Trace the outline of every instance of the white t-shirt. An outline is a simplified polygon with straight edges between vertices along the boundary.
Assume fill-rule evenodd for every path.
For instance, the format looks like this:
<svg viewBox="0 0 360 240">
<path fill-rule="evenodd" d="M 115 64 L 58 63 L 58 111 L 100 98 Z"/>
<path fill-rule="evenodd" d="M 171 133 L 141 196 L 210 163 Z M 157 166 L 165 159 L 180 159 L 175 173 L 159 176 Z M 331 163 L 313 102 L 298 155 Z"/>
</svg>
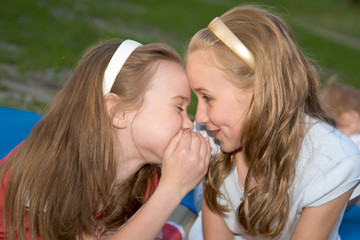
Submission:
<svg viewBox="0 0 360 240">
<path fill-rule="evenodd" d="M 358 134 L 355 134 L 351 136 L 350 137 L 350 138 L 358 147 L 360 150 L 360 133 L 356 133 Z"/>
<path fill-rule="evenodd" d="M 313 125 L 306 135 L 303 142 L 302 147 L 296 168 L 296 175 L 294 181 L 293 188 L 289 190 L 293 192 L 290 201 L 290 210 L 288 219 L 285 227 L 282 233 L 277 239 L 290 239 L 291 235 L 302 212 L 305 207 L 316 207 L 335 199 L 358 184 L 360 180 L 360 152 L 356 145 L 347 137 L 339 131 L 324 123 L 317 122 L 313 118 L 311 121 Z M 237 209 L 243 198 L 243 192 L 239 186 L 236 166 L 232 171 L 225 179 L 220 189 L 229 201 L 219 197 L 218 200 L 220 204 L 227 204 L 231 211 L 225 213 L 224 219 L 228 227 L 234 234 L 234 239 L 238 240 L 243 239 L 263 239 L 261 238 L 252 238 L 246 235 L 241 226 L 236 219 L 236 215 Z M 344 209 L 342 213 L 334 227 L 329 239 L 334 240 L 339 238 L 338 233 L 338 229 L 343 216 Z M 350 198 L 352 198 L 360 194 L 360 186 L 358 186 Z"/>
</svg>

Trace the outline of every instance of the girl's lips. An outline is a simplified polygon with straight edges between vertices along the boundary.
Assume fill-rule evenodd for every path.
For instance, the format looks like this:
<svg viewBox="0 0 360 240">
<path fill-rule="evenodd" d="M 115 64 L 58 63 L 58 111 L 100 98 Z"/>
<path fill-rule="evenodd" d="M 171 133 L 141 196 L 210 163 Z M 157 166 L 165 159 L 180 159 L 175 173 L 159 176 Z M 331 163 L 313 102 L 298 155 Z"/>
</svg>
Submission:
<svg viewBox="0 0 360 240">
<path fill-rule="evenodd" d="M 220 131 L 219 130 L 215 130 L 217 131 L 214 131 L 214 138 L 218 138 L 217 137 Z"/>
</svg>

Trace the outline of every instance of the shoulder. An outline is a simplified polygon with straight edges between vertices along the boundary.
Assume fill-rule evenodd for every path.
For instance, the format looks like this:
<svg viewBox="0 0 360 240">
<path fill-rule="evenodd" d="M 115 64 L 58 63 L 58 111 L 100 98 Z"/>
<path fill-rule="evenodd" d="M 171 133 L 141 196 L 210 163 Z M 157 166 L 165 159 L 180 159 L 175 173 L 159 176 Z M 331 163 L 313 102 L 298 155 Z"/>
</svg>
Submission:
<svg viewBox="0 0 360 240">
<path fill-rule="evenodd" d="M 18 150 L 19 150 L 24 143 L 26 141 L 23 141 L 20 143 L 7 154 L 4 158 L 0 160 L 0 165 L 9 158 Z"/>
<path fill-rule="evenodd" d="M 325 123 L 312 119 L 309 122 L 309 128 L 303 141 L 302 147 L 298 161 L 297 160 L 296 174 L 294 182 L 294 190 L 295 196 L 303 201 L 303 206 L 319 206 L 336 198 L 357 185 L 359 181 L 360 173 L 360 152 L 356 145 L 347 137 L 339 131 Z"/>
<path fill-rule="evenodd" d="M 350 138 L 358 147 L 360 150 L 360 133 L 358 133 L 356 134 L 351 136 Z"/>
<path fill-rule="evenodd" d="M 315 120 L 312 120 L 309 124 L 309 129 L 306 135 L 304 140 L 304 144 L 312 144 L 314 148 L 318 149 L 325 155 L 331 156 L 331 158 L 340 158 L 346 155 L 356 154 L 360 152 L 358 148 L 351 139 L 341 132 L 335 128 L 323 122 Z M 338 154 L 333 155 L 337 152 Z"/>
<path fill-rule="evenodd" d="M 320 171 L 341 164 L 348 161 L 352 164 L 359 165 L 360 167 L 360 151 L 353 141 L 335 128 L 323 122 L 312 120 L 308 126 L 308 130 L 304 138 L 298 162 L 298 171 L 303 167 L 310 168 L 308 167 L 320 168 Z"/>
<path fill-rule="evenodd" d="M 7 183 L 8 185 L 10 171 L 11 167 L 9 167 L 6 171 L 2 177 L 1 181 L 0 190 L 0 197 L 3 196 L 5 196 L 6 189 Z M 19 144 L 7 154 L 4 158 L 0 160 L 0 166 L 6 162 L 14 153 L 20 149 L 24 142 L 24 141 Z"/>
</svg>

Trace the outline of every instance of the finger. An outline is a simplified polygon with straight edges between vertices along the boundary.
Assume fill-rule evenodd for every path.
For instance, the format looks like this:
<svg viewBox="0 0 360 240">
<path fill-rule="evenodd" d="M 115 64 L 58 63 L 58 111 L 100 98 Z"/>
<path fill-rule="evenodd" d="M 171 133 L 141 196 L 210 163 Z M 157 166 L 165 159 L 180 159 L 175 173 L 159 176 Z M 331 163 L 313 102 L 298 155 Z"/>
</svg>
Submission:
<svg viewBox="0 0 360 240">
<path fill-rule="evenodd" d="M 205 138 L 206 143 L 205 144 L 206 148 L 205 157 L 205 161 L 207 165 L 209 164 L 211 156 L 211 149 L 210 142 L 208 137 Z"/>
<path fill-rule="evenodd" d="M 202 138 L 200 134 L 197 131 L 196 133 L 192 133 L 191 144 L 191 148 L 194 152 L 195 150 L 197 154 L 201 153 L 202 142 Z"/>
<path fill-rule="evenodd" d="M 200 142 L 200 149 L 199 153 L 200 157 L 204 159 L 206 156 L 208 150 L 207 141 L 205 138 L 200 135 L 199 134 Z"/>
<path fill-rule="evenodd" d="M 178 146 L 178 149 L 190 149 L 191 144 L 192 140 L 191 132 L 192 134 L 192 132 L 187 131 L 183 131 L 183 133 L 180 138 Z"/>
<path fill-rule="evenodd" d="M 205 165 L 203 165 L 206 170 L 208 169 L 208 167 L 210 160 L 211 154 L 210 145 L 208 143 L 208 139 L 204 139 L 203 151 L 202 154 L 204 155 L 201 155 L 202 159 L 203 162 L 201 162 Z"/>
<path fill-rule="evenodd" d="M 177 134 L 172 138 L 167 147 L 165 150 L 165 152 L 167 152 L 171 153 L 175 151 L 179 144 L 181 137 L 183 134 L 183 130 L 179 130 Z"/>
</svg>

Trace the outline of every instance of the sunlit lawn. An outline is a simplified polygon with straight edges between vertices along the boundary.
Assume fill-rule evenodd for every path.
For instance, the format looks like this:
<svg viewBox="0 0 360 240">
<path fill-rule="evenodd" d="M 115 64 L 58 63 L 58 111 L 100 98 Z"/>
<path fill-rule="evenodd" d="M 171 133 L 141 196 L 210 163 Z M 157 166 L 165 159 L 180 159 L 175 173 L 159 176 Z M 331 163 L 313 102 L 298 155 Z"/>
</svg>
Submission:
<svg viewBox="0 0 360 240">
<path fill-rule="evenodd" d="M 81 0 L 77 1 L 69 0 L 14 0 L 3 1 L 0 10 L 0 64 L 7 64 L 15 66 L 17 70 L 21 72 L 50 70 L 58 73 L 65 68 L 73 68 L 85 50 L 103 40 L 118 38 L 132 38 L 143 43 L 159 41 L 165 42 L 175 47 L 181 54 L 185 53 L 187 44 L 191 36 L 198 30 L 206 26 L 209 21 L 234 6 L 242 4 L 242 1 L 222 0 L 136 0 L 132 1 L 116 0 Z M 347 43 L 340 43 L 328 36 L 312 31 L 310 27 L 315 27 L 333 32 L 339 35 L 349 37 L 360 43 L 360 7 L 351 5 L 347 0 L 281 0 L 267 1 L 257 1 L 257 3 L 273 6 L 275 11 L 279 12 L 290 25 L 300 46 L 310 56 L 318 62 L 323 82 L 330 77 L 336 75 L 338 80 L 360 88 L 360 47 L 349 47 Z M 7 105 L 22 108 L 31 108 L 15 102 Z M 195 110 L 195 104 L 192 104 L 189 112 L 193 114 Z M 4 75 L 0 65 L 0 82 Z M 14 79 L 14 81 L 25 81 L 22 79 Z M 0 92 L 7 90 L 0 87 Z M 2 105 L 7 104 L 0 101 Z"/>
</svg>

